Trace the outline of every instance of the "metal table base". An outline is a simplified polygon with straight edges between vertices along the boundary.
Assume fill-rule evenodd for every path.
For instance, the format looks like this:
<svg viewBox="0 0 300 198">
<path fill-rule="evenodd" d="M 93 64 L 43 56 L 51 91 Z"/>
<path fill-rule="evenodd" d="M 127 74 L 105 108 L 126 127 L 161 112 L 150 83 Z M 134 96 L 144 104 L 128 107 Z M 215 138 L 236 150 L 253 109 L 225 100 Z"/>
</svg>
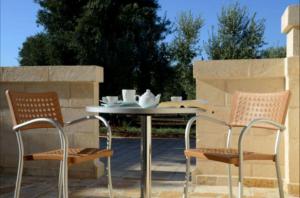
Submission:
<svg viewBox="0 0 300 198">
<path fill-rule="evenodd" d="M 151 145 L 152 140 L 152 136 L 151 125 L 152 125 L 151 120 L 151 116 L 141 116 L 141 137 L 142 135 L 141 142 L 141 197 L 144 198 L 150 198 L 151 196 L 151 167 L 152 143 Z"/>
<path fill-rule="evenodd" d="M 151 121 L 151 116 L 154 115 L 185 114 L 194 114 L 205 111 L 205 109 L 193 108 L 174 108 L 170 107 L 152 108 L 146 108 L 146 109 L 138 107 L 113 107 L 91 106 L 87 106 L 86 111 L 91 113 L 110 114 L 136 115 L 141 117 L 141 159 L 141 198 L 151 198 L 151 160 L 152 148 L 151 144 L 152 140 Z"/>
</svg>

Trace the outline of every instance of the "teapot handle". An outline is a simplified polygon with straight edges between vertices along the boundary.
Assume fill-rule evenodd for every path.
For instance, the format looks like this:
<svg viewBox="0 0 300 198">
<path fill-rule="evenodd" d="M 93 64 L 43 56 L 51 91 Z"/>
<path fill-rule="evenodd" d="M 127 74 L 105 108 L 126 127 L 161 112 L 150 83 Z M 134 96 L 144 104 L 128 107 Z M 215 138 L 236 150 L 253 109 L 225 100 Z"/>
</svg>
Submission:
<svg viewBox="0 0 300 198">
<path fill-rule="evenodd" d="M 135 97 L 135 99 L 136 97 L 138 102 L 141 96 L 140 95 L 136 95 Z"/>
</svg>

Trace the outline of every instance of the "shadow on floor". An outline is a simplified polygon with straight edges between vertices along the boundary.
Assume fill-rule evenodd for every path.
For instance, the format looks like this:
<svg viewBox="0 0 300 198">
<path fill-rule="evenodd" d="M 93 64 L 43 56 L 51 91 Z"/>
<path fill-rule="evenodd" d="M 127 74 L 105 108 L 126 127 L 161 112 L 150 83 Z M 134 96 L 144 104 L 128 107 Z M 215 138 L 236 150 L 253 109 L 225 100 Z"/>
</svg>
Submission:
<svg viewBox="0 0 300 198">
<path fill-rule="evenodd" d="M 185 170 L 185 158 L 183 153 L 185 148 L 184 139 L 172 139 L 152 139 L 152 180 L 161 180 L 182 181 L 184 180 Z M 135 179 L 140 179 L 140 138 L 114 138 L 112 141 L 112 148 L 114 151 L 114 155 L 111 162 L 112 168 L 112 176 L 117 177 Z M 106 140 L 101 138 L 100 144 L 102 149 L 106 147 Z M 191 147 L 195 147 L 195 139 L 191 139 Z M 196 160 L 192 159 L 190 164 L 195 165 L 195 161 Z M 107 162 L 103 159 L 104 163 Z"/>
</svg>

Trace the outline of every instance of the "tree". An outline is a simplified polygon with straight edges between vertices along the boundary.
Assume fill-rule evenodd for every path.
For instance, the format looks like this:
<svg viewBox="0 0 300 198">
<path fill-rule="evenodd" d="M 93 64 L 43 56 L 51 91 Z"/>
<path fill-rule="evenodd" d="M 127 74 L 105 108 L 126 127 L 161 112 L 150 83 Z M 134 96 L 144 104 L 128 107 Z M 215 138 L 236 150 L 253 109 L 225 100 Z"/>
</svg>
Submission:
<svg viewBox="0 0 300 198">
<path fill-rule="evenodd" d="M 31 37 L 27 37 L 27 42 L 24 42 L 22 48 L 19 52 L 19 56 L 24 57 L 20 60 L 19 60 L 21 65 L 46 65 L 50 63 L 51 61 L 51 54 L 50 52 L 51 46 L 49 46 L 47 35 L 43 33 L 40 33 L 36 35 Z"/>
<path fill-rule="evenodd" d="M 269 48 L 262 50 L 261 57 L 262 58 L 285 58 L 286 56 L 286 48 L 284 47 L 269 47 Z"/>
<path fill-rule="evenodd" d="M 218 28 L 216 34 L 212 28 L 212 33 L 208 41 L 205 46 L 205 50 L 207 54 L 209 59 L 240 59 L 255 58 L 259 57 L 261 47 L 265 44 L 263 36 L 265 27 L 264 20 L 260 19 L 256 19 L 256 13 L 250 16 L 247 7 L 242 7 L 237 3 L 227 7 L 223 7 L 221 13 L 218 17 Z"/>
<path fill-rule="evenodd" d="M 95 0 L 88 3 L 84 10 L 84 15 L 79 21 L 76 31 L 77 33 L 76 38 L 79 51 L 80 60 L 81 64 L 90 64 L 95 60 L 99 60 L 101 65 L 105 65 L 105 79 L 108 79 L 114 83 L 109 85 L 108 89 L 115 89 L 118 93 L 121 88 L 137 88 L 140 93 L 146 90 L 144 89 L 151 88 L 155 92 L 163 92 L 163 85 L 166 78 L 166 72 L 161 73 L 156 71 L 164 70 L 168 71 L 169 62 L 166 58 L 162 41 L 168 31 L 169 22 L 165 18 L 161 18 L 157 16 L 156 12 L 158 5 L 156 1 L 143 0 L 119 1 L 111 1 Z M 126 77 L 122 81 L 122 76 Z M 100 3 L 104 5 L 99 7 Z"/>
<path fill-rule="evenodd" d="M 52 48 L 50 54 L 51 58 L 47 59 L 44 64 L 50 64 L 53 62 L 57 64 L 70 65 L 99 65 L 104 67 L 105 82 L 101 90 L 101 94 L 119 94 L 122 88 L 135 88 L 142 93 L 147 88 L 151 88 L 155 92 L 163 92 L 165 80 L 169 78 L 168 73 L 169 69 L 169 58 L 163 42 L 165 35 L 169 33 L 169 26 L 170 22 L 164 18 L 158 17 L 156 12 L 159 6 L 156 0 L 59 0 L 55 1 L 41 0 L 35 0 L 42 7 L 38 14 L 37 22 L 44 27 L 47 38 L 48 46 Z M 20 63 L 22 64 L 24 59 L 31 59 L 26 56 L 32 49 L 20 49 L 27 52 L 20 53 Z M 24 45 L 30 41 L 27 39 Z"/>
<path fill-rule="evenodd" d="M 171 44 L 171 53 L 174 63 L 175 70 L 177 82 L 177 89 L 174 91 L 181 92 L 185 93 L 176 93 L 180 95 L 184 94 L 187 98 L 191 99 L 195 97 L 195 84 L 192 73 L 192 61 L 196 56 L 200 54 L 199 37 L 200 31 L 203 25 L 203 20 L 200 16 L 194 17 L 191 12 L 182 12 L 179 16 L 176 26 L 175 33 L 175 37 Z"/>
</svg>

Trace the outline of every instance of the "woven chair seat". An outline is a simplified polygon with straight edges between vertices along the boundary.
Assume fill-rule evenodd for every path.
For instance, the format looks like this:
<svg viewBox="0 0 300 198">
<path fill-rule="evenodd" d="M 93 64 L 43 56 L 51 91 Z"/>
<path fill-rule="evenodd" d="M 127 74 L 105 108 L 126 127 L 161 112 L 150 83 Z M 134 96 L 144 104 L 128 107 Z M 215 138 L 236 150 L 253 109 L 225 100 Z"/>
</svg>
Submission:
<svg viewBox="0 0 300 198">
<path fill-rule="evenodd" d="M 224 163 L 233 164 L 237 166 L 239 165 L 239 156 L 238 151 L 237 149 L 217 148 L 197 148 L 195 149 L 184 150 L 186 151 L 184 152 L 187 157 L 193 157 L 203 159 L 207 159 L 215 161 L 224 162 Z M 244 151 L 244 160 L 274 160 L 275 155 L 271 154 L 267 154 L 259 153 L 254 152 Z"/>
<path fill-rule="evenodd" d="M 95 148 L 69 148 L 68 151 L 68 163 L 71 164 L 81 163 L 82 162 L 91 160 L 103 157 L 107 157 L 112 156 L 113 152 L 112 150 L 102 149 L 102 150 Z M 24 156 L 24 160 L 62 160 L 63 158 L 63 150 L 59 149 L 60 150 L 55 150 L 44 152 L 36 153 Z"/>
</svg>

